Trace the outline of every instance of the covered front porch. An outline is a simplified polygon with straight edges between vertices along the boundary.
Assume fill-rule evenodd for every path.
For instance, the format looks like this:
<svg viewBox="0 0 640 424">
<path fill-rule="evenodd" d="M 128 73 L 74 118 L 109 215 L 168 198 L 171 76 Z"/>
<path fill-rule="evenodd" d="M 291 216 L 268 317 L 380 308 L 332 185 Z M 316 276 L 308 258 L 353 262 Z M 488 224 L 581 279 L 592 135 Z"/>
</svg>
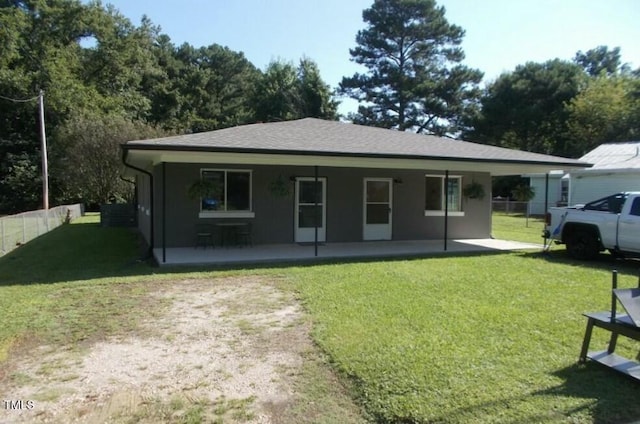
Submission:
<svg viewBox="0 0 640 424">
<path fill-rule="evenodd" d="M 444 240 L 421 240 L 381 241 L 321 244 L 316 247 L 313 243 L 308 244 L 278 244 L 241 247 L 232 247 L 198 248 L 190 247 L 154 249 L 154 256 L 159 266 L 174 265 L 235 265 L 286 262 L 310 262 L 318 260 L 414 257 L 463 253 L 543 249 L 542 245 L 494 239 L 458 239 L 447 241 L 446 246 Z"/>
</svg>

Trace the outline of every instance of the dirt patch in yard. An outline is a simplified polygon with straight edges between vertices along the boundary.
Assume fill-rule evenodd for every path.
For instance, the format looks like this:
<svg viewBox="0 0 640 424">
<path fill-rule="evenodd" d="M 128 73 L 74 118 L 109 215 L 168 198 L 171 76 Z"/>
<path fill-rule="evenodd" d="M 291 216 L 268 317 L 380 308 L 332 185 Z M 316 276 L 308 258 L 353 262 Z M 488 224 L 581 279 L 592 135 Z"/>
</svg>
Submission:
<svg viewBox="0 0 640 424">
<path fill-rule="evenodd" d="M 238 277 L 221 279 L 180 281 L 160 284 L 154 294 L 167 302 L 165 313 L 141 317 L 140 331 L 135 334 L 125 334 L 95 343 L 84 349 L 70 347 L 63 349 L 42 346 L 12 362 L 12 377 L 0 394 L 4 399 L 23 400 L 22 408 L 5 408 L 0 415 L 0 422 L 238 422 L 264 423 L 287 422 L 288 411 L 296 402 L 296 379 L 301 375 L 304 360 L 314 349 L 308 334 L 308 326 L 301 309 L 290 292 L 279 290 L 273 283 L 258 277 Z"/>
</svg>

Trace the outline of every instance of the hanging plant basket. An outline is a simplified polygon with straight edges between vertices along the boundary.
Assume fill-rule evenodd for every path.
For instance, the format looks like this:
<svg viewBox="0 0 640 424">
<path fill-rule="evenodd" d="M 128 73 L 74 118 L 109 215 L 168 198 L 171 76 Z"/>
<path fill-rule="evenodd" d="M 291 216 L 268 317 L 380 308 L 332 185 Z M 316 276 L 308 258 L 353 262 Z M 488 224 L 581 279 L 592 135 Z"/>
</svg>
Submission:
<svg viewBox="0 0 640 424">
<path fill-rule="evenodd" d="M 466 198 L 482 200 L 485 196 L 484 186 L 474 180 L 472 182 L 463 187 L 463 194 Z"/>
<path fill-rule="evenodd" d="M 268 186 L 270 193 L 275 197 L 287 197 L 290 193 L 290 185 L 283 175 L 279 175 L 276 179 L 270 182 Z"/>
<path fill-rule="evenodd" d="M 194 199 L 209 198 L 220 192 L 220 184 L 216 182 L 199 179 L 191 184 L 187 190 L 187 194 L 189 198 Z"/>
</svg>

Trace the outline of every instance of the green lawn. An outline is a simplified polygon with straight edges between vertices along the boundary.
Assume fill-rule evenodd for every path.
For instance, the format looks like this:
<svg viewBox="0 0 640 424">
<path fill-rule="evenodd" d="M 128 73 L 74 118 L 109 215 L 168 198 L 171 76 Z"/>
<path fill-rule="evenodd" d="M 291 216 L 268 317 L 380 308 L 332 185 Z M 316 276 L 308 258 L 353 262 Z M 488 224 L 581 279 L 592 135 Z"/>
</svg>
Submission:
<svg viewBox="0 0 640 424">
<path fill-rule="evenodd" d="M 380 422 L 513 423 L 614 423 L 640 420 L 640 385 L 592 364 L 576 365 L 586 322 L 582 312 L 609 309 L 610 269 L 619 268 L 621 288 L 637 285 L 638 262 L 616 262 L 606 254 L 594 263 L 570 262 L 560 250 L 543 256 L 540 252 L 451 256 L 426 259 L 344 263 L 235 270 L 177 269 L 154 268 L 135 260 L 138 250 L 135 236 L 128 230 L 100 228 L 93 216 L 55 230 L 0 258 L 0 310 L 3 314 L 3 324 L 0 328 L 0 363 L 24 344 L 90 342 L 114 333 L 136 330 L 139 308 L 161 311 L 163 304 L 149 305 L 149 294 L 160 281 L 243 274 L 284 276 L 286 288 L 297 292 L 313 323 L 312 336 L 372 420 Z M 522 218 L 498 215 L 494 221 L 494 237 L 540 242 L 541 224 L 525 226 Z M 640 346 L 621 338 L 618 349 L 631 358 L 638 354 Z M 596 329 L 591 347 L 603 348 L 607 336 Z M 319 393 L 317 381 L 306 393 Z"/>
<path fill-rule="evenodd" d="M 543 242 L 542 233 L 544 229 L 544 220 L 540 218 L 535 218 L 531 217 L 527 219 L 526 217 L 520 214 L 514 214 L 494 213 L 492 216 L 492 237 L 499 239 L 510 240 L 542 244 Z"/>
<path fill-rule="evenodd" d="M 347 264 L 294 270 L 293 277 L 315 321 L 314 338 L 329 355 L 342 374 L 352 381 L 359 398 L 369 412 L 380 422 L 484 422 L 488 423 L 541 422 L 626 422 L 640 418 L 639 386 L 597 367 L 576 365 L 585 325 L 581 312 L 607 309 L 610 303 L 608 270 L 550 260 L 539 255 L 503 254 L 362 264 Z M 639 344 L 626 341 L 619 348 L 632 358 L 638 354 Z M 636 281 L 629 266 L 619 285 L 633 286 Z M 592 347 L 603 348 L 605 337 L 598 333 L 592 343 Z"/>
<path fill-rule="evenodd" d="M 98 224 L 99 216 L 93 215 L 82 218 L 73 224 L 60 227 L 1 257 L 0 262 L 0 310 L 3 314 L 3 323 L 0 327 L 0 363 L 4 360 L 10 348 L 42 342 L 75 343 L 105 334 L 126 325 L 133 326 L 132 321 L 138 301 L 142 302 L 148 289 L 145 285 L 132 283 L 136 278 L 121 278 L 125 276 L 150 274 L 152 269 L 135 261 L 136 251 L 135 236 L 125 229 L 103 229 Z"/>
</svg>

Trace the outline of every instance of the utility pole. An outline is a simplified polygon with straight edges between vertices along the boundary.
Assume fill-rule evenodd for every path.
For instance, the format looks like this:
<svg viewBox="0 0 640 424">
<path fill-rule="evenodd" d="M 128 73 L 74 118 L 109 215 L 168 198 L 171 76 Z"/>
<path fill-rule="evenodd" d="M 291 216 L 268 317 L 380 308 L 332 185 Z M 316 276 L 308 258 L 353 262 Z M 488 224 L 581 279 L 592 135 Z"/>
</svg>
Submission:
<svg viewBox="0 0 640 424">
<path fill-rule="evenodd" d="M 38 98 L 39 102 L 40 133 L 41 137 L 42 172 L 43 184 L 43 208 L 46 212 L 49 208 L 49 197 L 48 174 L 47 148 L 45 128 L 44 109 L 44 91 L 40 90 Z"/>
</svg>

